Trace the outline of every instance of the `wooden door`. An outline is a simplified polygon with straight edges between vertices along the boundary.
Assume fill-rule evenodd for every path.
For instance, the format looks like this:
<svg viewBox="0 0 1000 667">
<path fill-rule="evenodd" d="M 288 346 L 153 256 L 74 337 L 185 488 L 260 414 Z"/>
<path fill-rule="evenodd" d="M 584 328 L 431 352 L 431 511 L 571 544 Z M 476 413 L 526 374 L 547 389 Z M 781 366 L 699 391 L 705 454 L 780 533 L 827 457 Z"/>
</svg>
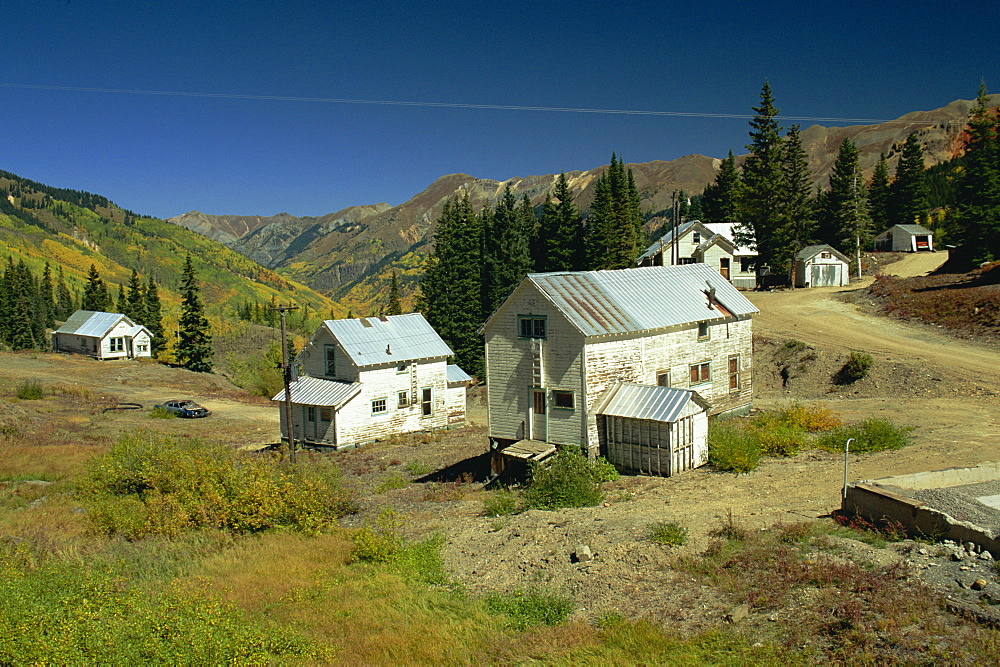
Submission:
<svg viewBox="0 0 1000 667">
<path fill-rule="evenodd" d="M 729 280 L 730 276 L 730 258 L 724 257 L 720 259 L 720 266 L 719 271 L 722 277 Z"/>
<path fill-rule="evenodd" d="M 532 389 L 532 399 L 530 420 L 531 428 L 530 439 L 536 440 L 545 441 L 547 437 L 547 425 L 546 392 L 542 389 Z"/>
</svg>

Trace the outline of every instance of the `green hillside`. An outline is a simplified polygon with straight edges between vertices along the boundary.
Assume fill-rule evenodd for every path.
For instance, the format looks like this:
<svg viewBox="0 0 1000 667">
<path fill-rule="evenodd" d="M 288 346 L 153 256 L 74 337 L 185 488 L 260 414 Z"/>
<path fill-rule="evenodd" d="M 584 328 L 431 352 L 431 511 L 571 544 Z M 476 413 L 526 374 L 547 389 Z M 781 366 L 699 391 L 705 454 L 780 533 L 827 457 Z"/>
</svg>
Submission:
<svg viewBox="0 0 1000 667">
<path fill-rule="evenodd" d="M 179 302 L 178 288 L 185 257 L 190 254 L 198 277 L 202 284 L 202 295 L 210 315 L 225 319 L 234 318 L 238 306 L 247 302 L 296 304 L 302 308 L 300 316 L 329 317 L 342 309 L 334 301 L 296 282 L 285 278 L 217 242 L 178 226 L 153 218 L 144 217 L 117 206 L 105 197 L 85 192 L 51 187 L 0 170 L 0 255 L 23 261 L 38 275 L 47 261 L 55 270 L 62 266 L 68 287 L 76 296 L 81 292 L 90 266 L 94 265 L 115 297 L 121 285 L 126 284 L 133 269 L 144 279 L 151 277 L 160 287 L 161 297 L 168 309 Z"/>
</svg>

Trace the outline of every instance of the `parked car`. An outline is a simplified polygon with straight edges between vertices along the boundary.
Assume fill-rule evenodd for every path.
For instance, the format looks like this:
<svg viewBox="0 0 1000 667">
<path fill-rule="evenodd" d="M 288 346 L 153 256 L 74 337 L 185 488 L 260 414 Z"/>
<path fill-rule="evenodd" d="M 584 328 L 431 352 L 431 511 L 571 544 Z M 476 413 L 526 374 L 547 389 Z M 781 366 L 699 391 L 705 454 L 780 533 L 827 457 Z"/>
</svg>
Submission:
<svg viewBox="0 0 1000 667">
<path fill-rule="evenodd" d="M 192 401 L 188 400 L 171 400 L 159 405 L 154 406 L 154 408 L 161 408 L 180 417 L 193 418 L 206 417 L 210 415 L 211 411 Z"/>
</svg>

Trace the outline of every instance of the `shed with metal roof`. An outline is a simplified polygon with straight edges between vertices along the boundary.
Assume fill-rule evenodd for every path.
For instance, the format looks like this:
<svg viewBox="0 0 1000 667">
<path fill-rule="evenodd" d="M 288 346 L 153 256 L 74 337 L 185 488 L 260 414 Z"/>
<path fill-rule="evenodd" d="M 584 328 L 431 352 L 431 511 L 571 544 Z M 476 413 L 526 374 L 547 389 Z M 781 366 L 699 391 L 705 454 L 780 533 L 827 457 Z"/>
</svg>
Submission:
<svg viewBox="0 0 1000 667">
<path fill-rule="evenodd" d="M 152 335 L 147 328 L 134 322 L 124 314 L 85 310 L 77 310 L 58 328 L 52 332 L 52 351 L 87 355 L 99 359 L 147 358 L 152 356 L 151 343 Z"/>
<path fill-rule="evenodd" d="M 875 241 L 876 250 L 885 251 L 907 252 L 928 251 L 934 251 L 932 230 L 918 224 L 898 224 L 876 236 Z"/>
<path fill-rule="evenodd" d="M 849 258 L 838 250 L 828 244 L 818 244 L 805 247 L 796 254 L 794 262 L 794 278 L 796 287 L 820 287 L 845 286 L 849 284 Z"/>
</svg>

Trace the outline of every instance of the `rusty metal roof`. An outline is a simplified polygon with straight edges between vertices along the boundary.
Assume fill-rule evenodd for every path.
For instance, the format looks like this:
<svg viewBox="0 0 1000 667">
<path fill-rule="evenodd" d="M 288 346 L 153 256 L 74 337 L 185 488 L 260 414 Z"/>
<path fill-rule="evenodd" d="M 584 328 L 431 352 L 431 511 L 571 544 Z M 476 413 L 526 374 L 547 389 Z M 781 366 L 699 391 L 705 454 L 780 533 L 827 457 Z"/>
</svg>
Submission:
<svg viewBox="0 0 1000 667">
<path fill-rule="evenodd" d="M 355 364 L 359 367 L 405 361 L 451 356 L 453 352 L 419 312 L 401 315 L 333 320 L 326 320 L 324 324 L 339 342 Z"/>
<path fill-rule="evenodd" d="M 594 410 L 596 414 L 664 422 L 674 422 L 679 418 L 690 401 L 694 401 L 703 409 L 707 409 L 708 405 L 694 390 L 686 389 L 624 383 L 617 383 L 608 388 L 599 399 Z"/>
<path fill-rule="evenodd" d="M 361 383 L 355 382 L 344 382 L 303 376 L 290 383 L 291 401 L 297 404 L 339 408 L 361 392 Z M 283 388 L 271 401 L 285 401 L 285 392 Z"/>
<path fill-rule="evenodd" d="M 730 314 L 741 320 L 759 311 L 752 303 L 715 270 L 703 264 L 676 265 L 601 271 L 530 274 L 525 278 L 535 285 L 581 333 L 587 336 L 645 331 L 726 318 Z M 714 290 L 714 300 L 728 312 L 710 306 L 707 292 Z"/>
</svg>

